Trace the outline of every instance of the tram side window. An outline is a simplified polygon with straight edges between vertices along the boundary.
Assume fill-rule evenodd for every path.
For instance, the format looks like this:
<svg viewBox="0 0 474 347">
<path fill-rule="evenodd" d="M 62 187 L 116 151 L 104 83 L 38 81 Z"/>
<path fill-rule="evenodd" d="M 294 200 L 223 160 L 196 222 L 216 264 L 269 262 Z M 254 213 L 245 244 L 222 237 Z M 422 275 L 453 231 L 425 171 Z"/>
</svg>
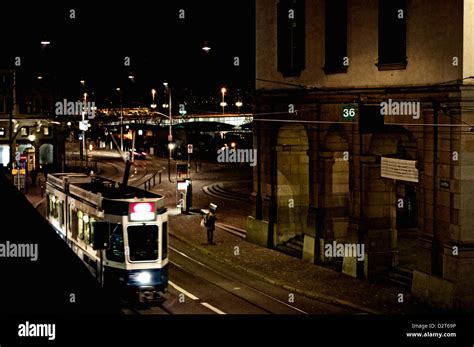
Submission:
<svg viewBox="0 0 474 347">
<path fill-rule="evenodd" d="M 93 234 L 93 224 L 95 223 L 95 219 L 93 218 L 91 218 L 86 215 L 83 217 L 84 229 L 84 242 L 87 244 L 91 244 L 91 242 Z"/>
<path fill-rule="evenodd" d="M 59 216 L 60 214 L 59 210 L 60 208 L 58 199 L 53 195 L 49 195 L 48 198 L 48 203 L 47 205 L 49 217 L 54 219 L 59 220 Z"/>
<path fill-rule="evenodd" d="M 116 225 L 111 225 L 112 230 L 112 234 L 110 240 L 110 247 L 106 252 L 106 256 L 108 260 L 118 262 L 124 262 L 125 260 L 124 243 L 123 234 L 123 229 L 121 223 Z"/>
<path fill-rule="evenodd" d="M 71 212 L 72 217 L 71 218 L 71 237 L 75 240 L 77 240 L 78 234 L 78 212 L 72 209 Z"/>
<path fill-rule="evenodd" d="M 60 219 L 60 223 L 61 227 L 64 227 L 64 219 L 63 204 L 61 201 L 59 204 L 58 211 L 59 209 Z"/>
<path fill-rule="evenodd" d="M 83 217 L 83 213 L 82 211 L 78 211 L 77 213 L 78 231 L 78 239 L 83 240 L 84 238 L 84 232 Z"/>
<path fill-rule="evenodd" d="M 162 225 L 162 260 L 166 259 L 168 256 L 168 237 L 167 222 L 164 222 Z"/>
</svg>

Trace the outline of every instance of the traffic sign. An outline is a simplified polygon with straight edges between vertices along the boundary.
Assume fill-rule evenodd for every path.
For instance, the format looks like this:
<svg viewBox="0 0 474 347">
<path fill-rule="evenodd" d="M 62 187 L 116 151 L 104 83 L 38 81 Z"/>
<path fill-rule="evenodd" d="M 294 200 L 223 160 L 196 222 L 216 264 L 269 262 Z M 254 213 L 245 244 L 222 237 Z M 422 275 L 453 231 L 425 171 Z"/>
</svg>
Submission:
<svg viewBox="0 0 474 347">
<path fill-rule="evenodd" d="M 188 144 L 187 147 L 188 154 L 192 154 L 193 152 L 193 146 L 192 144 Z"/>
<path fill-rule="evenodd" d="M 88 131 L 89 126 L 88 125 L 88 121 L 86 120 L 82 121 L 80 121 L 79 124 L 79 129 L 82 131 Z"/>
</svg>

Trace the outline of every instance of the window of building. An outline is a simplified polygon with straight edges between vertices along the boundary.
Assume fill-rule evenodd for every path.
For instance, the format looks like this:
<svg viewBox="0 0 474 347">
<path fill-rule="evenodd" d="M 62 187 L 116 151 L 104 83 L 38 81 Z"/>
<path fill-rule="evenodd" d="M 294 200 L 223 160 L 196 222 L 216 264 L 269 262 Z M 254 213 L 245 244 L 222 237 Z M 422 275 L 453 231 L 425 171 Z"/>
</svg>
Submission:
<svg viewBox="0 0 474 347">
<path fill-rule="evenodd" d="M 396 69 L 405 69 L 407 64 L 406 53 L 406 0 L 392 0 L 388 1 L 384 0 L 379 0 L 379 59 L 378 64 L 379 70 Z"/>
<path fill-rule="evenodd" d="M 305 0 L 279 0 L 277 6 L 277 49 L 278 71 L 285 76 L 299 76 L 305 67 Z"/>
<path fill-rule="evenodd" d="M 22 127 L 20 131 L 20 135 L 24 137 L 28 136 L 29 134 L 28 127 Z"/>
<path fill-rule="evenodd" d="M 347 0 L 326 0 L 325 5 L 325 65 L 324 69 L 326 73 L 335 73 L 346 72 L 349 64 L 349 60 L 347 56 Z"/>
</svg>

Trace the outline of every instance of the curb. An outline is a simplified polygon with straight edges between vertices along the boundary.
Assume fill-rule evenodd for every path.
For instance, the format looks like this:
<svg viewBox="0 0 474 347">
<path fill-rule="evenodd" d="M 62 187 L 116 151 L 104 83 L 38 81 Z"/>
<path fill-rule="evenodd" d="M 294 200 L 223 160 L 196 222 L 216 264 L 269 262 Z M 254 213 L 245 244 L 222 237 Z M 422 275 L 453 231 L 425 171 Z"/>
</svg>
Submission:
<svg viewBox="0 0 474 347">
<path fill-rule="evenodd" d="M 168 234 L 179 240 L 197 249 L 203 253 L 210 256 L 214 260 L 223 264 L 227 264 L 242 272 L 245 272 L 255 276 L 269 283 L 301 295 L 324 302 L 331 304 L 335 304 L 343 307 L 360 311 L 371 314 L 383 314 L 382 312 L 344 300 L 331 296 L 297 288 L 287 284 L 282 281 L 273 279 L 262 273 L 239 265 L 227 259 L 222 259 L 216 256 L 206 249 L 191 242 L 181 236 L 179 236 L 172 232 Z"/>
</svg>

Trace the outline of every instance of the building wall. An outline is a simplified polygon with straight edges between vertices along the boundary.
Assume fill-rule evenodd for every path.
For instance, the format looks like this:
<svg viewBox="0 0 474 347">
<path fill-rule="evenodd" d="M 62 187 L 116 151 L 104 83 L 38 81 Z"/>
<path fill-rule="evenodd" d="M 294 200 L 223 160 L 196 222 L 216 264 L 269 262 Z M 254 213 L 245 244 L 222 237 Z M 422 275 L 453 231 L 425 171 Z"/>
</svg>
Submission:
<svg viewBox="0 0 474 347">
<path fill-rule="evenodd" d="M 324 245 L 333 241 L 365 244 L 366 255 L 362 268 L 352 258 L 344 257 L 341 271 L 351 276 L 368 278 L 385 273 L 400 263 L 400 231 L 397 225 L 397 200 L 406 191 L 405 182 L 381 178 L 381 156 L 390 156 L 418 161 L 419 182 L 415 184 L 417 193 L 416 212 L 418 242 L 412 251 L 415 255 L 413 293 L 417 299 L 441 307 L 466 309 L 474 306 L 474 233 L 473 186 L 474 148 L 469 127 L 460 127 L 459 124 L 474 124 L 474 92 L 471 86 L 473 80 L 456 81 L 474 74 L 474 32 L 470 20 L 474 15 L 474 1 L 407 0 L 407 68 L 402 70 L 379 71 L 376 65 L 378 58 L 378 33 L 377 0 L 348 0 L 348 55 L 351 63 L 346 73 L 324 74 L 324 0 L 306 0 L 306 67 L 299 77 L 283 77 L 277 69 L 276 1 L 257 0 L 256 113 L 273 113 L 262 117 L 268 120 L 255 123 L 259 133 L 254 140 L 259 152 L 260 187 L 254 175 L 254 190 L 262 192 L 263 220 L 269 224 L 260 224 L 260 234 L 265 235 L 281 230 L 277 224 L 288 223 L 275 206 L 281 198 L 278 183 L 278 147 L 275 141 L 280 128 L 299 120 L 305 128 L 308 140 L 309 198 L 307 211 L 300 210 L 298 219 L 308 221 L 273 239 L 275 243 L 303 232 L 305 243 L 303 259 L 316 262 L 332 262 L 322 252 Z M 344 104 L 357 103 L 376 106 L 388 99 L 420 101 L 422 114 L 418 121 L 409 116 L 384 116 L 385 132 L 360 135 L 358 122 L 341 123 L 341 109 Z M 323 88 L 310 90 L 269 82 L 262 82 L 257 79 Z M 435 150 L 434 127 L 425 125 L 438 122 L 438 144 Z M 290 104 L 297 112 L 288 112 Z M 341 159 L 348 152 L 347 162 Z M 459 57 L 459 65 L 453 64 Z"/>
<path fill-rule="evenodd" d="M 463 28 L 461 24 L 463 20 L 463 0 L 408 0 L 406 17 L 407 23 L 407 58 L 408 64 L 406 70 L 378 71 L 376 64 L 378 60 L 378 0 L 348 0 L 348 49 L 349 67 L 346 73 L 326 75 L 323 70 L 324 62 L 324 0 L 306 0 L 306 68 L 299 77 L 283 77 L 277 70 L 277 2 L 273 0 L 256 0 L 256 7 L 256 78 L 260 79 L 329 88 L 375 87 L 389 85 L 410 86 L 431 84 L 459 79 L 463 76 L 463 56 L 466 63 L 465 69 L 473 76 L 472 50 L 474 40 L 470 37 L 474 35 L 472 30 L 468 30 L 470 36 L 466 36 L 464 44 L 472 48 L 463 52 Z M 256 81 L 256 89 L 275 89 L 282 87 L 278 84 Z M 472 1 L 466 1 L 469 11 L 474 11 Z M 453 66 L 453 57 L 459 57 L 459 66 Z M 466 23 L 472 23 L 469 19 L 467 15 Z M 473 25 L 467 24 L 468 29 Z"/>
</svg>

